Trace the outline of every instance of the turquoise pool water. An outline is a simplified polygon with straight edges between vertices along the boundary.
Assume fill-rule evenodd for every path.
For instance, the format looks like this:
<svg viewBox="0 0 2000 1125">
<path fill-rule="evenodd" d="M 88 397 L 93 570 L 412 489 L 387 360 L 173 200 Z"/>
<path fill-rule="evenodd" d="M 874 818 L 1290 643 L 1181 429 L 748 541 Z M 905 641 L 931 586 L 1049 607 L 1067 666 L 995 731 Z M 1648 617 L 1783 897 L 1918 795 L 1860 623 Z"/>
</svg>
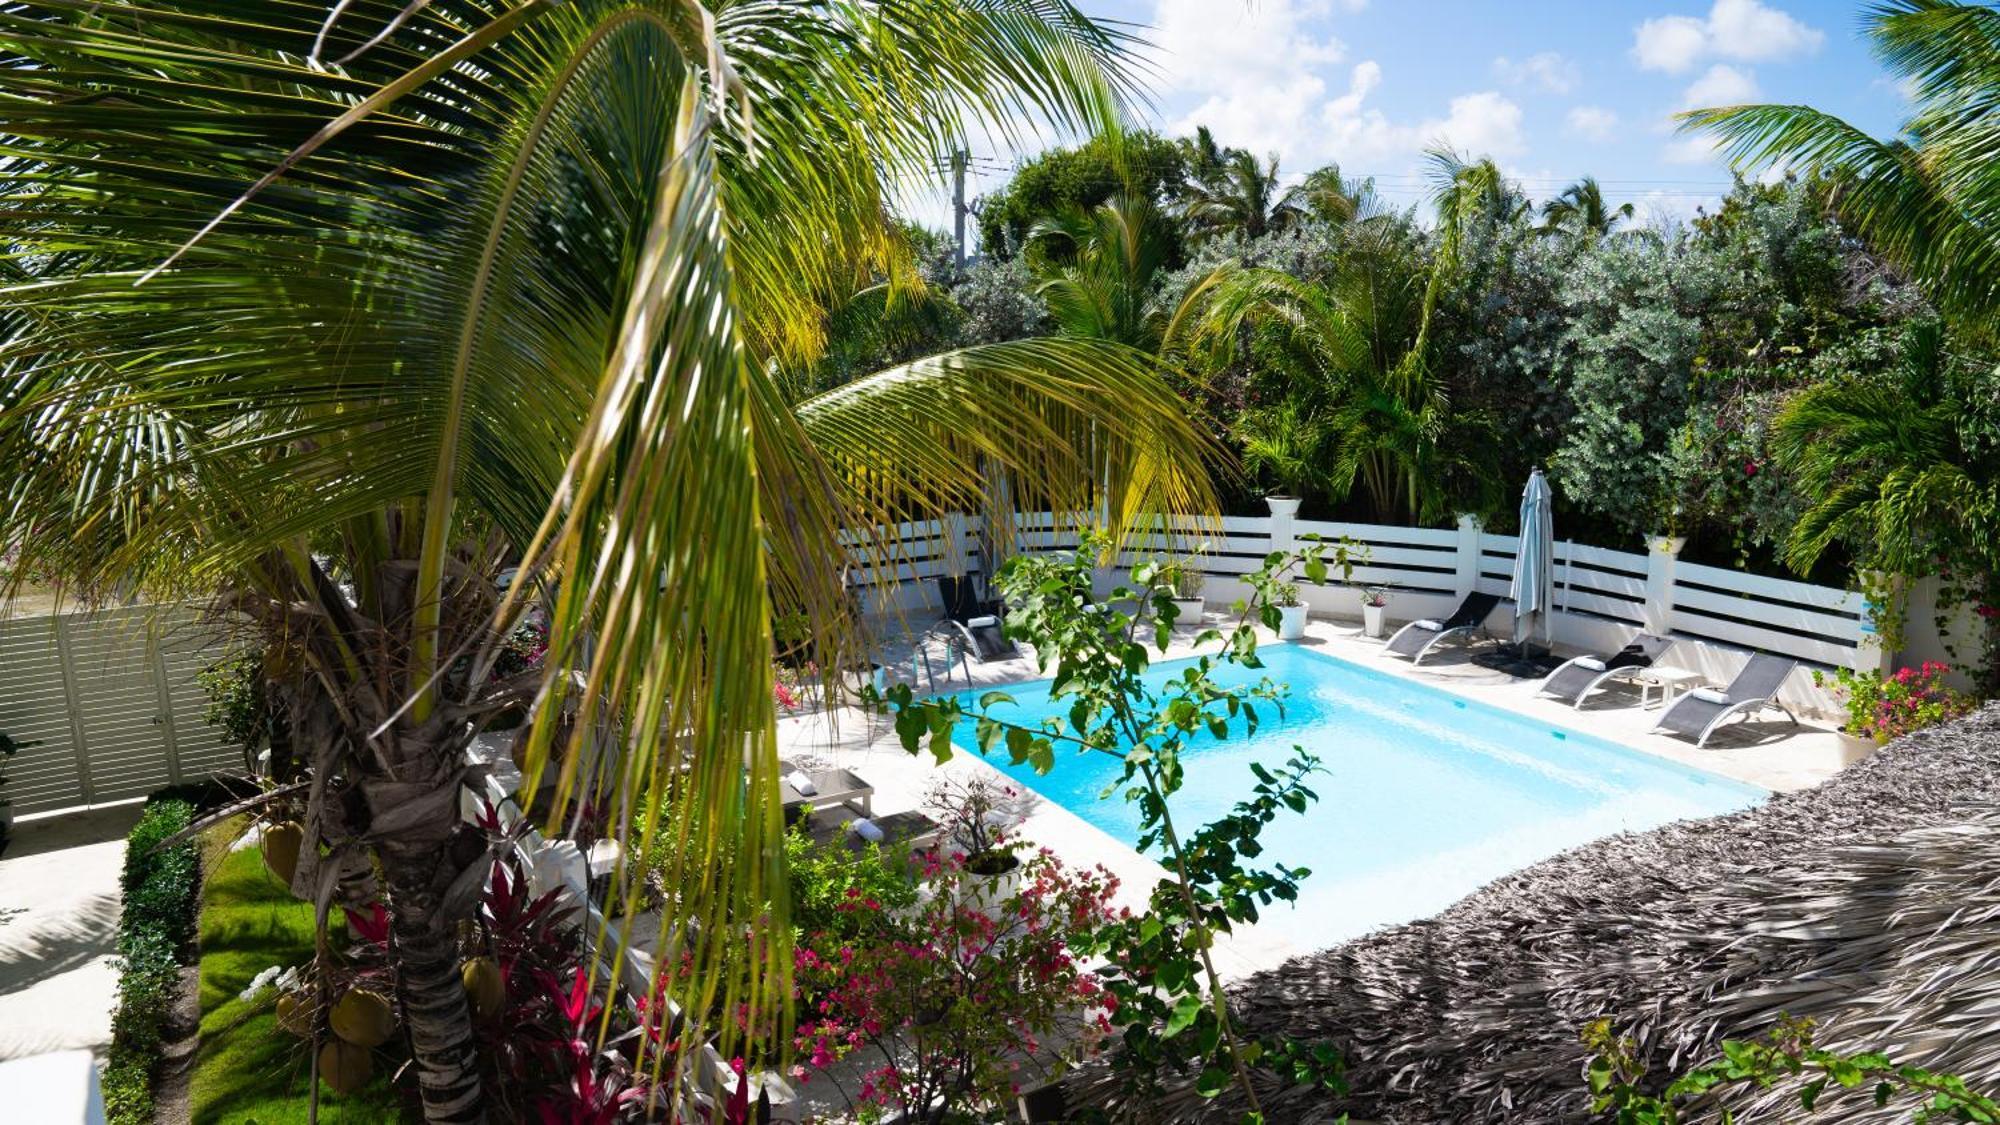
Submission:
<svg viewBox="0 0 2000 1125">
<path fill-rule="evenodd" d="M 1265 708 L 1256 735 L 1245 738 L 1240 720 L 1223 741 L 1205 736 L 1184 755 L 1187 782 L 1172 804 L 1177 824 L 1190 826 L 1222 815 L 1248 795 L 1254 782 L 1248 763 L 1282 766 L 1296 744 L 1319 756 L 1326 771 L 1308 784 L 1321 798 L 1302 815 L 1283 813 L 1264 833 L 1267 858 L 1313 869 L 1294 908 L 1277 905 L 1259 925 L 1303 948 L 1317 948 L 1385 925 L 1429 916 L 1492 879 L 1595 838 L 1749 808 L 1768 796 L 1763 790 L 1289 644 L 1261 647 L 1265 670 L 1222 667 L 1217 681 L 1245 685 L 1265 675 L 1290 688 L 1282 717 Z M 1109 755 L 1059 752 L 1054 770 L 1044 777 L 997 754 L 988 760 L 1026 786 L 1127 844 L 1137 840 L 1137 808 L 1117 794 L 1098 799 L 1120 767 Z M 996 708 L 995 716 L 1029 722 L 1068 711 L 1067 700 L 1051 706 L 1045 681 L 1006 689 L 1017 702 Z M 1149 676 L 1161 683 L 1188 664 L 1178 660 L 1155 666 Z"/>
</svg>

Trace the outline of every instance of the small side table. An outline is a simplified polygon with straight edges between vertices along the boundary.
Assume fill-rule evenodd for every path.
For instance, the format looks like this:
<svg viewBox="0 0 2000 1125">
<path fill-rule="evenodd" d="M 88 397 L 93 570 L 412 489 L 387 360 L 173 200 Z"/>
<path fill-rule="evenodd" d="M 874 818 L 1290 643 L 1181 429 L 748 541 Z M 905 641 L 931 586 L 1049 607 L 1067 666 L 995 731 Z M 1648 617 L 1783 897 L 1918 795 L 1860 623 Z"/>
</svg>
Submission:
<svg viewBox="0 0 2000 1125">
<path fill-rule="evenodd" d="M 1703 678 L 1699 673 L 1678 667 L 1655 665 L 1635 674 L 1634 678 L 1640 686 L 1642 708 L 1648 708 L 1654 705 L 1651 699 L 1654 688 L 1659 690 L 1658 705 L 1663 706 L 1672 700 L 1677 693 L 1686 691 L 1702 684 Z"/>
</svg>

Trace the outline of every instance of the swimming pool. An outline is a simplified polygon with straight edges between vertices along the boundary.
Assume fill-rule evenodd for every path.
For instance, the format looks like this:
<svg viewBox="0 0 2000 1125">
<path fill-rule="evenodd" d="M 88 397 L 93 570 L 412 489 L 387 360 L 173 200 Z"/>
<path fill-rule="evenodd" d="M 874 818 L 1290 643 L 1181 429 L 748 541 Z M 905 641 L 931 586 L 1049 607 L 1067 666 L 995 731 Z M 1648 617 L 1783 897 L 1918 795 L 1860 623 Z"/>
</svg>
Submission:
<svg viewBox="0 0 2000 1125">
<path fill-rule="evenodd" d="M 1264 831 L 1265 859 L 1312 868 L 1294 908 L 1275 903 L 1258 926 L 1306 950 L 1434 913 L 1495 878 L 1603 835 L 1746 809 L 1769 795 L 1756 788 L 1294 645 L 1261 646 L 1262 671 L 1222 664 L 1213 675 L 1222 685 L 1244 685 L 1265 676 L 1290 687 L 1282 718 L 1264 706 L 1258 732 L 1246 740 L 1239 720 L 1226 741 L 1203 736 L 1183 754 L 1187 783 L 1171 804 L 1182 831 L 1220 816 L 1251 793 L 1253 761 L 1278 768 L 1298 745 L 1319 757 L 1326 771 L 1307 783 L 1321 798 L 1302 815 L 1283 813 Z M 1055 768 L 1045 777 L 998 754 L 986 760 L 1021 783 L 1129 846 L 1137 839 L 1138 808 L 1117 794 L 1098 799 L 1120 768 L 1111 755 L 1059 752 Z M 1005 688 L 1016 702 L 995 707 L 995 717 L 1030 722 L 1068 712 L 1068 701 L 1051 707 L 1046 681 Z M 1156 664 L 1148 678 L 1159 684 L 1188 665 L 1185 660 Z"/>
</svg>

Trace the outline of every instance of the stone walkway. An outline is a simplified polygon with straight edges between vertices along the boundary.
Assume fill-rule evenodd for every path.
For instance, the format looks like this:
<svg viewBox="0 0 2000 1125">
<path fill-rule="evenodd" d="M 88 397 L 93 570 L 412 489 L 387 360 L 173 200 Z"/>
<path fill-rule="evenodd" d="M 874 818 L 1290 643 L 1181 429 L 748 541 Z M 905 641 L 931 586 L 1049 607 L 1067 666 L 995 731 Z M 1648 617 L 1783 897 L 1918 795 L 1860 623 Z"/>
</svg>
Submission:
<svg viewBox="0 0 2000 1125">
<path fill-rule="evenodd" d="M 108 1044 L 117 977 L 112 964 L 120 905 L 118 884 L 126 837 L 143 807 L 136 803 L 84 813 L 16 824 L 6 855 L 0 857 L 0 1061 L 60 1050 L 87 1049 L 100 1054 Z"/>
</svg>

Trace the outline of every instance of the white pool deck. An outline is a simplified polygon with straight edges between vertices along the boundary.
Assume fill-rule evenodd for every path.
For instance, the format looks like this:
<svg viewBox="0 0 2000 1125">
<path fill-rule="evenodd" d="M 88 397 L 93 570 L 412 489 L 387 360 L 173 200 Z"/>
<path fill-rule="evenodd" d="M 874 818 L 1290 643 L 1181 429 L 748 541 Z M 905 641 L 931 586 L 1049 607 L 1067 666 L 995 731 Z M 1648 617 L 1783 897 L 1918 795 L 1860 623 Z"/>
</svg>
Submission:
<svg viewBox="0 0 2000 1125">
<path fill-rule="evenodd" d="M 1839 734 L 1831 724 L 1807 719 L 1796 729 L 1773 711 L 1768 719 L 1732 724 L 1703 747 L 1648 732 L 1661 712 L 1640 707 L 1636 689 L 1597 696 L 1582 710 L 1536 695 L 1536 680 L 1519 680 L 1475 664 L 1462 651 L 1428 657 L 1421 667 L 1383 653 L 1381 641 L 1363 637 L 1357 623 L 1314 619 L 1300 644 L 1339 658 L 1429 684 L 1443 690 L 1606 739 L 1631 748 L 1777 792 L 1809 788 L 1874 750 L 1874 743 Z M 783 718 L 779 725 L 780 753 L 789 758 L 814 758 L 856 771 L 875 787 L 874 808 L 879 815 L 917 807 L 941 770 L 981 772 L 1014 784 L 972 753 L 961 750 L 941 768 L 927 752 L 914 758 L 903 750 L 887 718 L 847 709 Z M 1067 810 L 1030 794 L 1022 834 L 1073 864 L 1101 864 L 1121 879 L 1121 904 L 1142 910 L 1147 892 L 1166 872 L 1157 864 Z M 1273 967 L 1306 950 L 1252 927 L 1218 945 L 1217 967 L 1228 980 Z M 1042 677 L 1029 656 L 970 666 L 971 685 L 956 673 L 948 689 L 1004 685 Z M 893 678 L 910 679 L 911 641 L 882 646 Z M 1159 660 L 1193 655 L 1191 629 Z M 1209 625 L 1226 625 L 1225 615 L 1210 612 Z M 1321 792 L 1322 801 L 1338 795 Z"/>
</svg>

